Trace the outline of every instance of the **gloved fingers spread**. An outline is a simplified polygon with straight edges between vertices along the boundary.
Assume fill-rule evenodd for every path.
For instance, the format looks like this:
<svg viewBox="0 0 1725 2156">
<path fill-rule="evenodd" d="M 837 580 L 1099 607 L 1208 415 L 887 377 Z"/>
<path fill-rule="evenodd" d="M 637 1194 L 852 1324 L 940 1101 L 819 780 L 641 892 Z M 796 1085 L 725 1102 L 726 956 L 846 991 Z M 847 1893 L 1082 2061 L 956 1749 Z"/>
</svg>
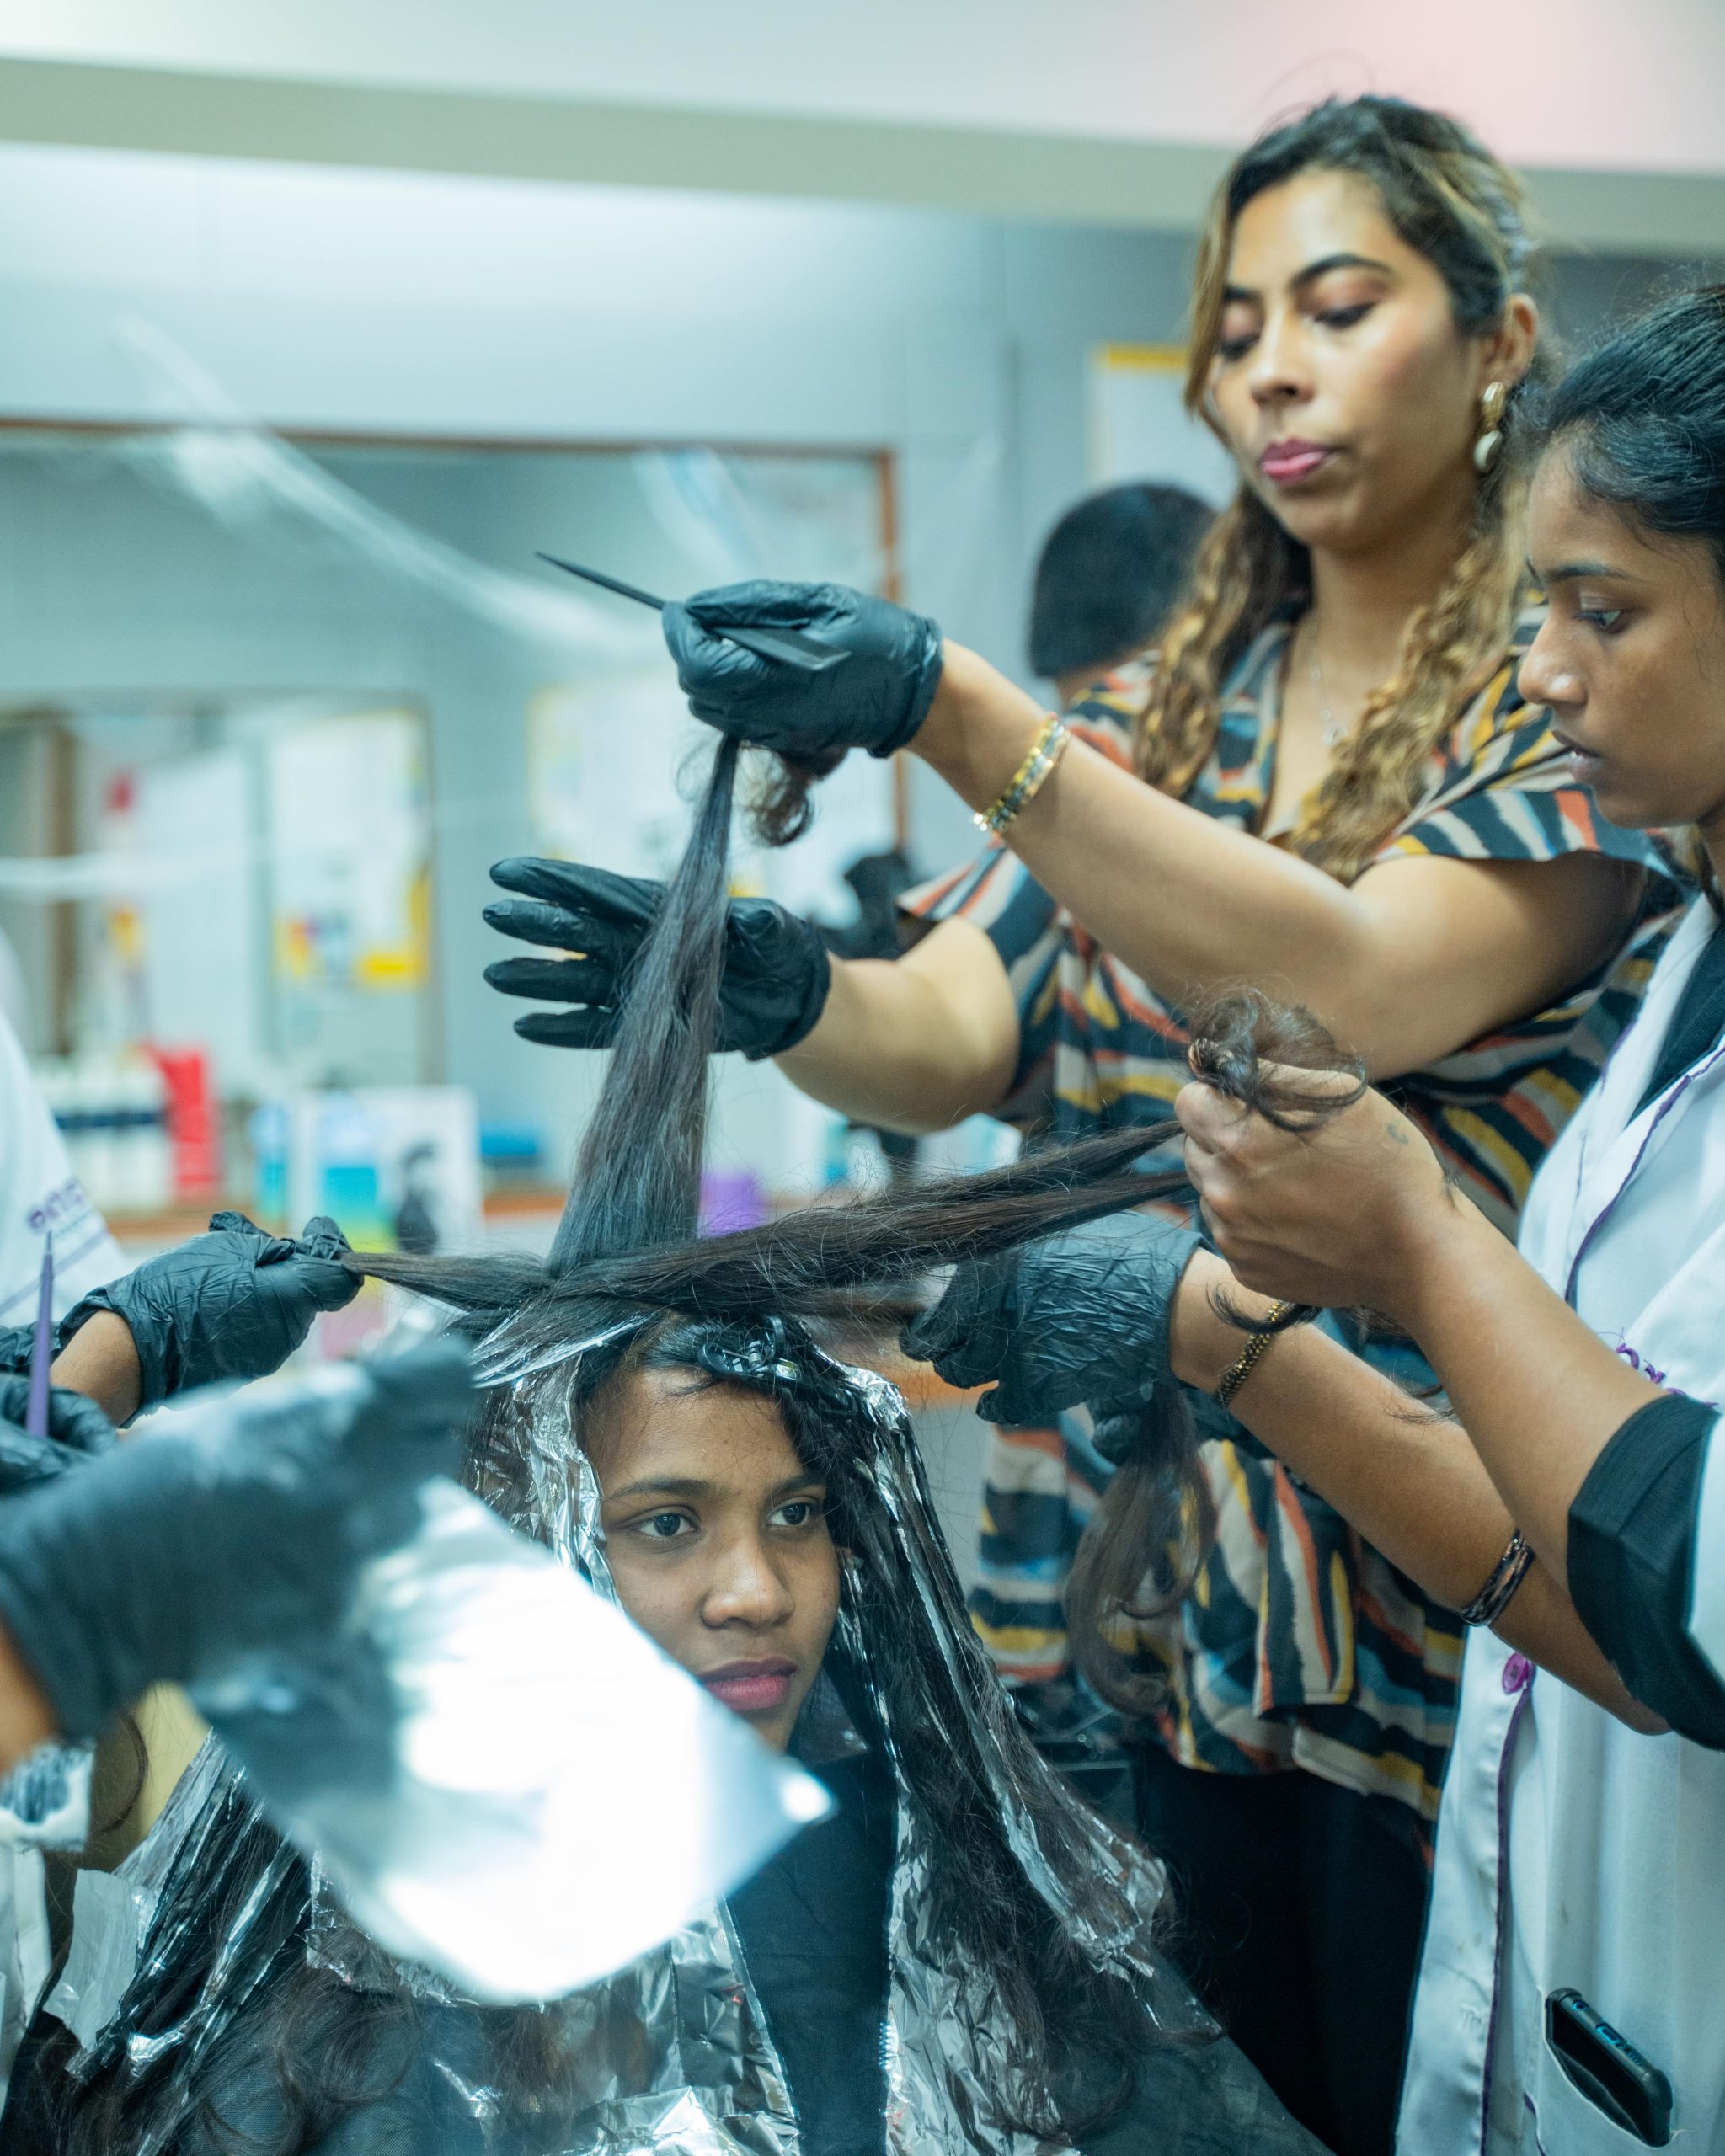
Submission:
<svg viewBox="0 0 1725 2156">
<path fill-rule="evenodd" d="M 514 1031 L 523 1039 L 539 1044 L 584 1049 L 607 1048 L 614 1044 L 621 1013 L 606 1008 L 583 1006 L 561 1012 L 531 1012 L 514 1021 Z"/>
<path fill-rule="evenodd" d="M 515 939 L 559 952 L 607 957 L 617 960 L 638 950 L 648 930 L 648 921 L 618 921 L 587 909 L 568 909 L 529 899 L 493 902 L 483 909 L 483 916 L 488 926 Z"/>
<path fill-rule="evenodd" d="M 495 961 L 485 969 L 484 977 L 489 985 L 505 994 L 542 1001 L 596 1006 L 611 1001 L 618 983 L 618 969 L 611 963 L 588 958 L 551 960 L 521 958 Z"/>
<path fill-rule="evenodd" d="M 513 857 L 494 864 L 489 872 L 492 880 L 502 888 L 562 909 L 638 927 L 649 926 L 663 900 L 664 885 L 650 879 L 631 877 L 585 864 L 529 857 Z"/>
</svg>

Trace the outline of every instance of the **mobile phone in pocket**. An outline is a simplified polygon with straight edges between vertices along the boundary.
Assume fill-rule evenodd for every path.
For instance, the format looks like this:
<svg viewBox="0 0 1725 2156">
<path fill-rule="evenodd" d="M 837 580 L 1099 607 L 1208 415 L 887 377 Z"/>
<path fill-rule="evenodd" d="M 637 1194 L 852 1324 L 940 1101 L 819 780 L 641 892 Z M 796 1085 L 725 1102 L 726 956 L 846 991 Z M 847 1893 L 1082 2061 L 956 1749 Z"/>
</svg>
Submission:
<svg viewBox="0 0 1725 2156">
<path fill-rule="evenodd" d="M 1571 2084 L 1616 2125 L 1648 2146 L 1666 2146 L 1671 2139 L 1673 2096 L 1669 2080 L 1574 1989 L 1564 1988 L 1547 1996 L 1544 2009 L 1546 2041 Z"/>
</svg>

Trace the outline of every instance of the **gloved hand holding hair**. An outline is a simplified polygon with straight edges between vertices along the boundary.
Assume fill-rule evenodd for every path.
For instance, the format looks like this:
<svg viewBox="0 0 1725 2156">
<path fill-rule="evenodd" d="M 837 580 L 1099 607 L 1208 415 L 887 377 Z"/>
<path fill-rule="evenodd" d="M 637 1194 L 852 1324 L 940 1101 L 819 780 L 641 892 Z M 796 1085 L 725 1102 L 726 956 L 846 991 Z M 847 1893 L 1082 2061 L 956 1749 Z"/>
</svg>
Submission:
<svg viewBox="0 0 1725 2156">
<path fill-rule="evenodd" d="M 339 1262 L 349 1244 L 334 1221 L 322 1215 L 309 1221 L 298 1238 L 271 1236 L 237 1211 L 214 1214 L 208 1230 L 86 1295 L 61 1323 L 61 1337 L 73 1344 L 80 1329 L 99 1311 L 116 1315 L 129 1330 L 137 1358 L 137 1398 L 130 1401 L 105 1401 L 122 1420 L 179 1391 L 225 1380 L 250 1380 L 274 1372 L 304 1340 L 318 1312 L 343 1308 L 358 1291 L 360 1278 Z"/>
<path fill-rule="evenodd" d="M 940 684 L 943 646 L 939 626 L 927 617 L 846 586 L 760 579 L 711 590 L 663 610 L 664 633 L 693 713 L 723 733 L 802 761 L 857 747 L 884 758 L 909 743 L 925 719 Z M 845 664 L 818 674 L 805 674 L 756 655 L 713 632 L 725 625 L 802 630 L 848 654 Z"/>
<path fill-rule="evenodd" d="M 634 963 L 665 899 L 664 885 L 579 864 L 514 857 L 493 867 L 492 880 L 522 898 L 491 903 L 484 910 L 489 924 L 516 939 L 578 956 L 504 958 L 486 968 L 486 980 L 505 994 L 567 1004 L 566 1011 L 529 1013 L 515 1020 L 515 1031 L 527 1039 L 563 1047 L 609 1047 L 615 1038 Z M 718 1051 L 739 1051 L 752 1060 L 778 1054 L 805 1037 L 821 1015 L 831 979 L 831 963 L 819 929 L 768 899 L 731 899 L 726 915 Z"/>
<path fill-rule="evenodd" d="M 92 1737 L 154 1682 L 211 1682 L 241 1657 L 290 1641 L 302 1645 L 341 1626 L 360 1566 L 405 1540 L 418 1523 L 417 1489 L 430 1475 L 454 1472 L 472 1384 L 464 1353 L 441 1341 L 389 1359 L 325 1370 L 305 1385 L 210 1401 L 110 1452 L 0 1502 L 0 1625 L 66 1737 Z"/>
<path fill-rule="evenodd" d="M 964 1388 L 993 1381 L 976 1411 L 987 1421 L 1033 1425 L 1079 1404 L 1103 1406 L 1145 1394 L 1170 1375 L 1169 1329 L 1175 1294 L 1200 1237 L 1195 1231 L 1150 1214 L 1128 1213 L 1108 1216 L 1016 1251 L 959 1268 L 938 1303 L 905 1327 L 900 1343 L 906 1356 L 931 1362 L 946 1380 Z"/>
</svg>

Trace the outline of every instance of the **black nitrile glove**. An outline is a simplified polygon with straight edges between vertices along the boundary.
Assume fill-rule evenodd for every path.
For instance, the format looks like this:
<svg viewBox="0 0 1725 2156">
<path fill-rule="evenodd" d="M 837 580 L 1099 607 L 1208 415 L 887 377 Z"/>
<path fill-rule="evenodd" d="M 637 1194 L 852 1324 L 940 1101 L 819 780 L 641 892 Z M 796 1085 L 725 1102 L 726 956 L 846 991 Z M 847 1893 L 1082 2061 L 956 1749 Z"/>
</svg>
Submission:
<svg viewBox="0 0 1725 2156">
<path fill-rule="evenodd" d="M 310 1652 L 342 1625 L 360 1566 L 405 1540 L 419 1522 L 418 1488 L 430 1475 L 454 1471 L 472 1382 L 465 1354 L 440 1342 L 373 1364 L 328 1369 L 302 1386 L 246 1393 L 208 1402 L 45 1486 L 0 1504 L 0 1621 L 36 1678 L 65 1737 L 91 1737 L 154 1682 L 209 1683 L 254 1652 L 294 1644 Z"/>
<path fill-rule="evenodd" d="M 13 1493 L 58 1474 L 112 1448 L 117 1441 L 115 1431 L 103 1410 L 92 1400 L 76 1391 L 55 1386 L 50 1389 L 47 1438 L 29 1437 L 25 1430 L 29 1386 L 26 1374 L 0 1375 L 0 1495 Z"/>
<path fill-rule="evenodd" d="M 62 1330 L 68 1337 L 96 1310 L 111 1310 L 126 1323 L 136 1345 L 141 1374 L 140 1408 L 151 1406 L 175 1393 L 223 1379 L 252 1380 L 275 1370 L 306 1338 L 316 1314 L 341 1308 L 358 1292 L 360 1278 L 338 1261 L 350 1246 L 334 1221 L 322 1215 L 309 1221 L 298 1238 L 272 1237 L 236 1211 L 214 1214 L 209 1230 L 90 1294 L 68 1315 Z"/>
<path fill-rule="evenodd" d="M 0 1328 L 0 1370 L 16 1372 L 27 1370 L 32 1357 L 35 1329 L 32 1324 L 25 1326 Z M 56 1355 L 63 1342 L 63 1321 L 56 1326 L 51 1351 Z"/>
<path fill-rule="evenodd" d="M 722 732 L 798 760 L 858 747 L 882 758 L 909 743 L 925 719 L 940 683 L 943 639 L 934 621 L 843 585 L 761 580 L 708 590 L 663 611 L 663 630 L 692 712 Z M 845 664 L 809 675 L 759 656 L 711 632 L 724 626 L 798 629 L 849 654 Z"/>
<path fill-rule="evenodd" d="M 494 902 L 484 910 L 488 924 L 524 942 L 585 954 L 580 958 L 502 959 L 486 968 L 485 979 L 505 994 L 560 1001 L 574 1006 L 562 1012 L 533 1012 L 515 1021 L 515 1031 L 527 1039 L 558 1046 L 608 1047 L 614 1039 L 630 970 L 664 899 L 663 884 L 549 859 L 515 858 L 499 862 L 489 873 L 499 887 L 526 894 L 523 900 Z M 830 984 L 830 959 L 818 929 L 770 900 L 731 899 L 727 913 L 717 1050 L 740 1051 L 752 1061 L 781 1053 L 804 1038 L 821 1016 Z"/>
<path fill-rule="evenodd" d="M 1144 1393 L 1169 1376 L 1168 1333 L 1172 1299 L 1189 1259 L 1203 1241 L 1196 1231 L 1145 1214 L 1111 1215 L 1014 1251 L 959 1267 L 939 1302 L 903 1329 L 900 1343 L 907 1357 L 932 1362 L 943 1378 L 962 1388 L 996 1380 L 978 1403 L 978 1414 L 995 1422 L 1022 1426 L 1045 1422 L 1060 1410 L 1081 1404 L 1119 1403 Z"/>
</svg>

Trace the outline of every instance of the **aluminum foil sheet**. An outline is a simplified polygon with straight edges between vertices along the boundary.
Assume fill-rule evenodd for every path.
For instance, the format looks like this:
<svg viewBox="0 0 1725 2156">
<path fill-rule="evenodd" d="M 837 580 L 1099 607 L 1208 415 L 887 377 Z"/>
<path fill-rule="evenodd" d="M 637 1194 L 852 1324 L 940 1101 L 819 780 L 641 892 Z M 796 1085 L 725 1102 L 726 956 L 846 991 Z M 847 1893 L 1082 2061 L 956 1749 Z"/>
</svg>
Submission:
<svg viewBox="0 0 1725 2156">
<path fill-rule="evenodd" d="M 670 1938 L 608 1976 L 541 2009 L 561 2064 L 544 2116 L 523 2122 L 520 2091 L 507 2103 L 494 2084 L 461 1985 L 382 1951 L 342 1901 L 333 1865 L 309 1876 L 287 1851 L 259 1870 L 214 1970 L 190 2009 L 161 2028 L 155 2003 L 211 1900 L 211 1865 L 244 1855 L 243 1786 L 221 1767 L 202 1788 L 183 1789 L 133 1861 L 160 1881 L 130 1987 L 98 2029 L 87 1975 L 79 2074 L 187 2073 L 234 2016 L 286 1940 L 358 1991 L 406 1991 L 416 1998 L 443 2125 L 420 2142 L 429 2156 L 806 2156 L 780 2059 L 723 1901 L 688 1913 Z M 784 1383 L 837 1427 L 871 1495 L 863 1547 L 850 1549 L 834 1654 L 868 1689 L 899 1802 L 889 1908 L 889 1979 L 881 2040 L 887 2079 L 887 2145 L 895 2156 L 1049 2156 L 1066 2144 L 1015 2132 L 1011 2036 L 989 1987 L 927 1924 L 931 1852 L 900 1756 L 884 1687 L 872 1684 L 863 1604 L 891 1608 L 895 1640 L 919 1674 L 918 1721 L 943 1730 L 981 1788 L 1027 1880 L 1096 1967 L 1127 1975 L 1168 2034 L 1208 2033 L 1210 2025 L 1157 1956 L 1150 1930 L 1164 1886 L 1161 1870 L 1071 1798 L 1026 1740 L 969 1624 L 899 1395 L 879 1376 L 833 1363 L 769 1322 L 746 1350 L 750 1376 Z M 507 1390 L 514 1476 L 499 1507 L 606 1598 L 613 1595 L 600 1534 L 598 1487 L 572 1428 L 574 1364 L 589 1353 L 612 1358 L 644 1321 L 635 1320 L 526 1364 L 514 1360 L 507 1326 L 481 1347 L 483 1381 Z M 1072 1907 L 1028 1820 L 1055 1812 L 1059 1828 L 1102 1885 L 1086 1916 Z M 823 1684 L 797 1734 L 843 1750 L 863 1741 L 830 1710 L 836 1694 Z M 634 1732 L 589 1757 L 593 1778 L 638 1780 Z"/>
<path fill-rule="evenodd" d="M 323 1889 L 383 1952 L 425 1966 L 461 1996 L 491 2004 L 558 1998 L 612 1972 L 677 1931 L 694 1913 L 756 1870 L 793 1832 L 831 1809 L 821 1784 L 773 1754 L 575 1573 L 507 1528 L 470 1494 L 440 1479 L 425 1486 L 419 1531 L 363 1574 L 349 1626 L 354 1662 L 387 1674 L 391 1769 L 382 1780 L 345 1773 L 348 1749 L 300 1742 L 309 1685 L 296 1685 L 291 1659 L 273 1658 L 267 1678 L 271 1741 L 256 1743 L 257 1700 L 243 1678 L 194 1696 L 220 1739 L 238 1727 L 251 1793 L 267 1817 L 317 1863 Z M 136 1887 L 101 1986 L 108 1998 L 140 1929 Z M 328 1702 L 331 1673 L 318 1667 L 318 1710 Z M 88 1874 L 87 1897 L 111 1885 Z"/>
<path fill-rule="evenodd" d="M 695 1910 L 753 1873 L 793 1833 L 831 1809 L 822 1785 L 774 1754 L 579 1577 L 502 1524 L 471 1494 L 440 1481 L 426 1486 L 421 1532 L 367 1571 L 354 1618 L 387 1668 L 398 1705 L 394 1774 L 373 1790 L 318 1775 L 316 1758 L 272 1748 L 272 1777 L 252 1781 L 264 1810 L 318 1865 L 361 1929 L 390 1953 L 430 1966 L 469 1997 L 494 2004 L 558 1998 L 612 1972 L 677 1930 Z M 286 1761 L 304 1756 L 304 1778 L 291 1782 Z"/>
</svg>

